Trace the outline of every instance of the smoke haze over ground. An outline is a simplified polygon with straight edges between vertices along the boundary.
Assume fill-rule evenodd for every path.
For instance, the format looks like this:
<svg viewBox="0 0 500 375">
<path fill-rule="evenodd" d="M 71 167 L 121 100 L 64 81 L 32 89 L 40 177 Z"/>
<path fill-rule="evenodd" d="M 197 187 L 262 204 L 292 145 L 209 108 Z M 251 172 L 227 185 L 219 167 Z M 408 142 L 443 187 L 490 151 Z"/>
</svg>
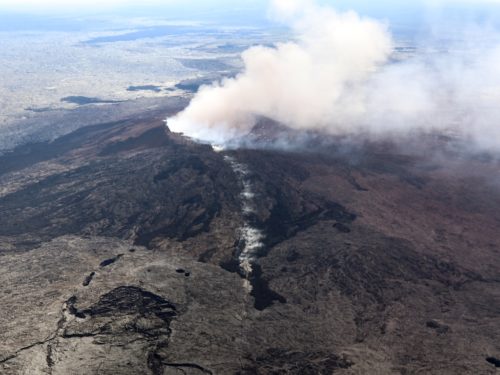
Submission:
<svg viewBox="0 0 500 375">
<path fill-rule="evenodd" d="M 395 43 L 387 25 L 379 21 L 363 17 L 354 12 L 340 12 L 307 0 L 273 0 L 269 13 L 272 18 L 289 26 L 294 31 L 294 40 L 271 47 L 257 46 L 243 52 L 244 69 L 239 75 L 201 88 L 188 107 L 181 113 L 167 122 L 171 130 L 210 142 L 222 142 L 246 134 L 262 115 L 295 129 L 320 131 L 335 135 L 354 134 L 367 134 L 378 137 L 406 135 L 422 131 L 426 132 L 437 131 L 462 137 L 472 145 L 487 149 L 500 149 L 500 127 L 497 121 L 500 116 L 500 44 L 496 32 L 489 27 L 463 25 L 459 35 L 453 35 L 453 40 L 446 40 L 439 32 L 439 24 L 430 26 L 440 41 L 418 41 L 419 48 L 415 54 L 402 60 L 393 59 Z"/>
</svg>

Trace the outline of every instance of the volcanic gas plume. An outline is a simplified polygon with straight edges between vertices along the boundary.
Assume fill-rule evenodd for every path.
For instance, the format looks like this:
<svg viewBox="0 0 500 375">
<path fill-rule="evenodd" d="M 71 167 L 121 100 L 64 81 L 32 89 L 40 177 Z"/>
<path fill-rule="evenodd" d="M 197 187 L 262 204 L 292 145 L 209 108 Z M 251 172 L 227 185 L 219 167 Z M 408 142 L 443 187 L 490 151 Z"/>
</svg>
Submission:
<svg viewBox="0 0 500 375">
<path fill-rule="evenodd" d="M 270 47 L 258 46 L 246 50 L 242 55 L 244 69 L 236 76 L 202 87 L 185 110 L 167 121 L 170 129 L 204 141 L 220 143 L 245 134 L 254 126 L 258 118 L 267 117 L 295 129 L 320 131 L 335 135 L 354 134 L 365 134 L 379 137 L 405 135 L 420 131 L 439 131 L 461 136 L 471 144 L 487 148 L 500 148 L 500 127 L 496 124 L 500 114 L 500 47 L 496 33 L 475 27 L 474 33 L 461 36 L 459 49 L 437 50 L 431 41 L 418 41 L 423 50 L 402 61 L 392 59 L 395 43 L 387 25 L 372 19 L 362 17 L 354 12 L 343 13 L 307 0 L 273 0 L 270 13 L 274 19 L 289 26 L 294 34 L 293 40 Z"/>
</svg>

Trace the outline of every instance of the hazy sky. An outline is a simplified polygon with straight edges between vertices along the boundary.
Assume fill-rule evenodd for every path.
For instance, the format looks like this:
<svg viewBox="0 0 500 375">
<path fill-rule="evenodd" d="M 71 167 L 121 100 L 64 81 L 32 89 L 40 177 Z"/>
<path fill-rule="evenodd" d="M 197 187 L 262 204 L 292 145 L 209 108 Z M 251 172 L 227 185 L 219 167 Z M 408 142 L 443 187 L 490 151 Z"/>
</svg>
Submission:
<svg viewBox="0 0 500 375">
<path fill-rule="evenodd" d="M 187 8 L 191 8 L 200 7 L 204 8 L 211 7 L 228 6 L 232 7 L 251 6 L 261 7 L 267 2 L 264 0 L 240 0 L 236 1 L 224 0 L 126 0 L 30 0 L 0 0 L 0 9 L 31 11 L 64 12 L 72 10 L 85 11 L 103 11 L 127 8 L 167 8 L 171 7 L 176 8 L 181 6 Z"/>
<path fill-rule="evenodd" d="M 12 24 L 15 20 L 5 14 L 32 15 L 39 17 L 37 21 L 55 27 L 55 20 L 48 24 L 47 16 L 57 17 L 62 16 L 81 16 L 107 15 L 131 17 L 151 17 L 169 19 L 219 22 L 224 23 L 252 25 L 266 22 L 269 0 L 0 0 L 0 29 L 8 29 L 7 24 Z M 435 19 L 453 20 L 458 19 L 460 24 L 464 18 L 469 23 L 484 23 L 485 19 L 489 23 L 500 25 L 500 0 L 342 0 L 317 0 L 318 2 L 331 5 L 341 10 L 356 10 L 361 14 L 385 20 L 392 26 L 396 28 L 401 27 L 413 28 L 426 23 L 429 18 L 435 24 Z M 22 25 L 27 26 L 31 21 L 22 20 Z M 40 16 L 45 17 L 45 21 L 40 21 Z M 16 27 L 21 23 L 17 22 Z"/>
<path fill-rule="evenodd" d="M 176 8 L 181 6 L 185 8 L 196 7 L 206 8 L 213 7 L 251 7 L 265 9 L 267 2 L 266 0 L 26 0 L 0 0 L 0 9 L 30 11 L 65 12 L 70 10 L 89 11 L 115 10 L 121 8 L 139 7 L 144 8 L 152 7 L 156 8 L 160 7 L 165 8 L 171 7 Z M 368 9 L 373 8 L 378 8 L 395 7 L 399 8 L 421 6 L 423 5 L 433 7 L 445 4 L 473 5 L 479 7 L 482 5 L 500 4 L 500 0 L 408 0 L 404 1 L 400 0 L 381 0 L 377 1 L 369 0 L 321 0 L 320 2 L 342 7 L 364 8 Z"/>
</svg>

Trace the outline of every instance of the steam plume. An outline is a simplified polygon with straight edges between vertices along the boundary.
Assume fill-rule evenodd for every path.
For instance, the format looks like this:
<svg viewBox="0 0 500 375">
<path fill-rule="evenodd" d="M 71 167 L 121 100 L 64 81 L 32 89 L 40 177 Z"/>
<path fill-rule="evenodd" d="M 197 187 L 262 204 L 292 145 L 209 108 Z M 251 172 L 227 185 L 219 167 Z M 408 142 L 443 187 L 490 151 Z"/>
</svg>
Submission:
<svg viewBox="0 0 500 375">
<path fill-rule="evenodd" d="M 497 104 L 500 100 L 500 48 L 490 44 L 471 49 L 464 53 L 439 53 L 411 58 L 402 62 L 394 62 L 391 58 L 394 43 L 386 25 L 374 20 L 361 17 L 353 12 L 340 13 L 329 7 L 320 6 L 309 0 L 273 0 L 271 7 L 272 16 L 292 28 L 296 36 L 294 41 L 278 44 L 274 47 L 254 46 L 243 53 L 244 70 L 237 76 L 201 88 L 188 107 L 178 115 L 167 121 L 171 130 L 211 142 L 222 142 L 248 132 L 260 116 L 271 118 L 292 128 L 321 130 L 332 134 L 365 133 L 378 135 L 407 133 L 416 130 L 437 130 L 458 133 L 484 146 L 491 147 L 500 146 L 500 127 L 495 124 L 500 114 Z"/>
</svg>

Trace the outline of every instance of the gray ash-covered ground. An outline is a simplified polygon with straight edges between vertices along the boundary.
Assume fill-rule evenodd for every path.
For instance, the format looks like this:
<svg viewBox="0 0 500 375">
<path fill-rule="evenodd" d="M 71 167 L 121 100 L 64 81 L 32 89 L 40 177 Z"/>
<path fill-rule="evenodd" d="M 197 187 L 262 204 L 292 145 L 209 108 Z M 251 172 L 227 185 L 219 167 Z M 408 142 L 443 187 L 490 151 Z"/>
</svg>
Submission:
<svg viewBox="0 0 500 375">
<path fill-rule="evenodd" d="M 402 152 L 400 148 L 368 143 L 347 148 L 345 142 L 321 142 L 313 151 L 248 148 L 217 153 L 209 145 L 201 145 L 168 131 L 163 120 L 169 113 L 161 112 L 83 128 L 52 141 L 26 144 L 0 157 L 0 321 L 2 328 L 0 350 L 0 374 L 496 374 L 500 352 L 500 265 L 497 261 L 500 250 L 500 188 L 489 178 L 500 170 L 495 159 L 471 157 L 456 153 Z M 240 269 L 241 229 L 247 222 L 263 233 L 262 244 L 252 259 L 252 275 L 245 275 Z M 247 167 L 253 195 L 251 216 L 242 212 L 242 180 L 227 161 L 228 157 Z M 245 276 L 253 283 L 250 294 L 245 287 Z"/>
</svg>

